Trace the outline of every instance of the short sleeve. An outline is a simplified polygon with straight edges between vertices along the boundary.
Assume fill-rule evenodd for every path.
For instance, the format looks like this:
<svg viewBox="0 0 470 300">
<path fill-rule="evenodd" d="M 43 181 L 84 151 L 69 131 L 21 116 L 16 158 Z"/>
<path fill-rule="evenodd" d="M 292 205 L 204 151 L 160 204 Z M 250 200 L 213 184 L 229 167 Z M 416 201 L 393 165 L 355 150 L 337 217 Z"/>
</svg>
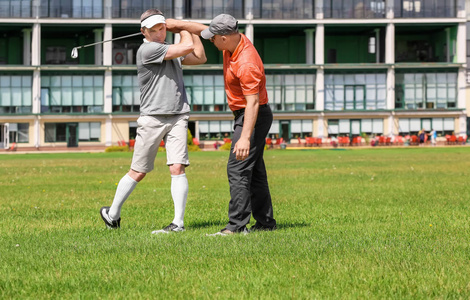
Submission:
<svg viewBox="0 0 470 300">
<path fill-rule="evenodd" d="M 144 65 L 147 64 L 161 64 L 164 60 L 164 59 L 169 47 L 169 45 L 152 42 L 145 45 L 145 46 L 142 50 L 142 62 Z"/>
<path fill-rule="evenodd" d="M 246 63 L 239 67 L 237 76 L 239 79 L 241 88 L 244 95 L 253 95 L 259 93 L 259 85 L 263 77 L 263 73 L 260 70 L 255 64 L 250 63 Z"/>
</svg>

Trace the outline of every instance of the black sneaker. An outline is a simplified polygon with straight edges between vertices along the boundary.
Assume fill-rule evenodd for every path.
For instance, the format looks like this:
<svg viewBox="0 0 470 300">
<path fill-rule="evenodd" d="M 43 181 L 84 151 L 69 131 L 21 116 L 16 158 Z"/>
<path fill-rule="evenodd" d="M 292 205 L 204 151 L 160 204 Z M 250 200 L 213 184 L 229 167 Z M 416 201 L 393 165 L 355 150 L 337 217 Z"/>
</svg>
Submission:
<svg viewBox="0 0 470 300">
<path fill-rule="evenodd" d="M 184 226 L 181 227 L 173 223 L 171 223 L 171 224 L 160 230 L 158 230 L 152 231 L 152 234 L 171 233 L 169 232 L 180 232 L 185 231 L 185 230 Z"/>
<path fill-rule="evenodd" d="M 108 215 L 110 207 L 105 206 L 100 209 L 100 214 L 107 227 L 113 229 L 120 228 L 120 224 L 121 218 L 120 218 L 117 220 L 112 220 Z"/>
<path fill-rule="evenodd" d="M 277 229 L 277 227 L 276 225 L 272 226 L 266 226 L 262 225 L 257 222 L 257 223 L 250 228 L 250 232 L 257 231 L 273 231 Z"/>
</svg>

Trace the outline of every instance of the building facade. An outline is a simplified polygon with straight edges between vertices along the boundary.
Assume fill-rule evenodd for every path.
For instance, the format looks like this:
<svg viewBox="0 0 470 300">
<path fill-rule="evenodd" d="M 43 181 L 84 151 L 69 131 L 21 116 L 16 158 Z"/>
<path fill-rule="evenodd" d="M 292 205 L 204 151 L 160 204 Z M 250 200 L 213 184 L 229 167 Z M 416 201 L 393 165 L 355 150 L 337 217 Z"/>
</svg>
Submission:
<svg viewBox="0 0 470 300">
<path fill-rule="evenodd" d="M 468 127 L 467 74 L 470 33 L 465 0 L 252 0 L 155 0 L 151 1 L 129 0 L 8 0 L 0 2 L 0 149 L 16 143 L 18 148 L 39 148 L 89 146 L 108 146 L 135 138 L 139 105 L 139 90 L 136 73 L 135 55 L 143 37 L 138 36 L 80 49 L 77 60 L 70 57 L 71 48 L 140 32 L 140 13 L 151 7 L 159 8 L 167 17 L 191 20 L 208 24 L 212 18 L 220 13 L 230 13 L 239 20 L 240 30 L 253 42 L 265 64 L 269 97 L 275 119 L 269 135 L 294 143 L 300 138 L 312 136 L 326 139 L 340 136 L 375 135 L 393 136 L 415 134 L 423 128 L 427 131 L 435 129 L 441 137 L 447 134 L 467 135 Z M 223 85 L 221 53 L 208 41 L 203 41 L 208 59 L 205 65 L 184 67 L 184 78 L 191 109 L 190 130 L 201 142 L 219 140 L 231 136 L 233 117 L 226 103 Z M 172 43 L 179 39 L 169 32 L 167 40 Z"/>
</svg>

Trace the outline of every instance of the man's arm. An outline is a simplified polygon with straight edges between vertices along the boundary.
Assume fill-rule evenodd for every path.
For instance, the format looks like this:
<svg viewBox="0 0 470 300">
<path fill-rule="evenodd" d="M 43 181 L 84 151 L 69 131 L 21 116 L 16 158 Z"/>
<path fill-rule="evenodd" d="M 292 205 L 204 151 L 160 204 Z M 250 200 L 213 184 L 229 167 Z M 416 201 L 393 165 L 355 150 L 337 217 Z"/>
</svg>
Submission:
<svg viewBox="0 0 470 300">
<path fill-rule="evenodd" d="M 194 49 L 194 51 L 187 55 L 183 61 L 182 62 L 183 65 L 193 65 L 204 64 L 207 60 L 205 53 L 204 48 L 200 39 L 200 37 L 194 34 L 191 34 L 193 39 Z"/>
<path fill-rule="evenodd" d="M 166 19 L 166 22 L 167 30 L 171 32 L 179 32 L 180 30 L 184 30 L 189 32 L 198 36 L 200 36 L 202 31 L 209 27 L 208 26 L 200 23 L 193 22 L 180 20 L 172 19 Z"/>
<path fill-rule="evenodd" d="M 170 60 L 179 57 L 187 55 L 192 52 L 193 52 L 195 48 L 193 39 L 192 34 L 187 31 L 183 30 L 179 32 L 181 37 L 180 43 L 176 44 L 170 45 L 166 54 L 164 60 Z"/>
<path fill-rule="evenodd" d="M 243 160 L 247 158 L 249 154 L 250 150 L 250 140 L 253 133 L 254 127 L 256 123 L 259 109 L 259 94 L 253 95 L 244 95 L 247 102 L 244 115 L 244 120 L 242 132 L 240 138 L 235 145 L 233 151 L 236 155 L 236 160 Z"/>
</svg>

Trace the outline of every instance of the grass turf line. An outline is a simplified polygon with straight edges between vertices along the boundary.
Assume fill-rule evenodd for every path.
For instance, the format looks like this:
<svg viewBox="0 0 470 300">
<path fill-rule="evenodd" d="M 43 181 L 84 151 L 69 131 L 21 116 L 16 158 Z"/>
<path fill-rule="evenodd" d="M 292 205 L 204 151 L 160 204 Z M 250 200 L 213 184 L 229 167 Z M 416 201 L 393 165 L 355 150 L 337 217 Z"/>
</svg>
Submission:
<svg viewBox="0 0 470 300">
<path fill-rule="evenodd" d="M 114 231 L 105 229 L 98 212 L 100 207 L 111 203 L 117 183 L 129 168 L 131 154 L 125 153 L 0 155 L 0 298 L 114 298 L 205 299 L 214 298 L 233 299 L 242 297 L 250 299 L 321 298 L 470 298 L 469 224 L 469 189 L 470 151 L 466 148 L 408 149 L 368 149 L 345 151 L 314 150 L 310 151 L 265 151 L 265 157 L 275 212 L 279 225 L 279 231 L 226 237 L 205 237 L 206 233 L 216 232 L 226 224 L 229 193 L 225 170 L 228 152 L 202 152 L 190 154 L 191 165 L 187 170 L 189 192 L 184 233 L 155 236 L 149 232 L 167 225 L 173 219 L 173 205 L 170 194 L 170 177 L 163 155 L 157 156 L 156 167 L 137 187 L 124 206 L 122 216 L 122 229 Z"/>
</svg>

